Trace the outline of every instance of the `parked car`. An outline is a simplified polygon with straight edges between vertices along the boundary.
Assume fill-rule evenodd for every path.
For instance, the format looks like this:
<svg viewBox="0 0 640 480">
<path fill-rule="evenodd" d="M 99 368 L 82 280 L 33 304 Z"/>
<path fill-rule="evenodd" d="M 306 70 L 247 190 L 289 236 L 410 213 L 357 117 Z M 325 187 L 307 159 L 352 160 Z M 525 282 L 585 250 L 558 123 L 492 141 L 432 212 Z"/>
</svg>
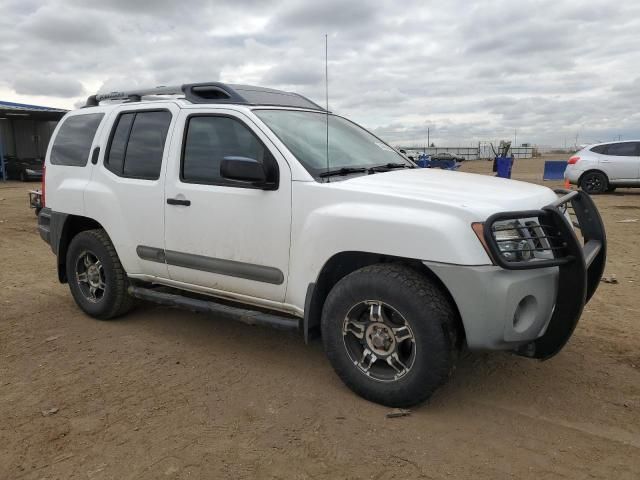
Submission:
<svg viewBox="0 0 640 480">
<path fill-rule="evenodd" d="M 586 304 L 597 288 L 605 265 L 606 241 L 603 224 L 591 198 L 582 191 L 558 192 L 537 185 L 472 174 L 418 168 L 391 147 L 352 121 L 328 112 L 300 95 L 260 87 L 207 83 L 91 96 L 84 108 L 68 113 L 56 127 L 47 154 L 39 232 L 55 253 L 59 280 L 67 283 L 78 306 L 89 315 L 105 321 L 127 313 L 135 298 L 233 316 L 243 322 L 299 330 L 307 341 L 320 333 L 329 360 L 342 381 L 364 398 L 390 406 L 410 406 L 426 399 L 450 376 L 459 349 L 511 351 L 530 358 L 547 359 L 558 353 L 569 339 Z M 584 245 L 565 212 L 570 203 L 578 226 L 583 226 Z M 292 359 L 292 366 L 305 359 Z"/>
<path fill-rule="evenodd" d="M 601 143 L 589 146 L 579 151 L 568 160 L 568 164 L 564 174 L 571 184 L 578 185 L 582 189 L 590 194 L 599 194 L 613 191 L 618 187 L 640 187 L 640 140 L 625 141 Z"/>
<path fill-rule="evenodd" d="M 465 157 L 447 152 L 440 152 L 442 153 L 438 153 L 431 155 L 430 156 L 431 160 L 441 161 L 448 160 L 453 160 L 457 162 L 461 162 L 465 161 Z"/>
<path fill-rule="evenodd" d="M 42 171 L 44 160 L 36 158 L 24 158 L 20 159 L 13 156 L 5 156 L 5 167 L 8 180 L 9 179 L 19 180 L 24 182 L 34 180 L 41 180 L 42 176 Z"/>
</svg>

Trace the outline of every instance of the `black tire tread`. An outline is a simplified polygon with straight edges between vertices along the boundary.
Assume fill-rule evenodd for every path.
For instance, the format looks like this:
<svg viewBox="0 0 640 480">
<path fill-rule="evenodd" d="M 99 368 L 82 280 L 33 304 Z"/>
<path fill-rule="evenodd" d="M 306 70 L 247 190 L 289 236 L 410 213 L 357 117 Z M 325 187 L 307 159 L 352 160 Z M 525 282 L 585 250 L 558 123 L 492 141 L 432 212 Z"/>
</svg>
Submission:
<svg viewBox="0 0 640 480">
<path fill-rule="evenodd" d="M 442 320 L 440 325 L 448 341 L 447 350 L 447 358 L 440 364 L 440 368 L 433 372 L 438 379 L 434 388 L 428 388 L 418 393 L 414 390 L 404 390 L 399 385 L 396 389 L 393 401 L 382 401 L 378 396 L 369 394 L 365 391 L 359 390 L 358 394 L 368 400 L 396 407 L 406 407 L 421 403 L 428 399 L 438 387 L 446 382 L 451 375 L 455 368 L 455 361 L 458 353 L 456 323 L 457 311 L 451 304 L 448 297 L 439 285 L 431 280 L 423 273 L 413 269 L 403 264 L 393 263 L 383 263 L 367 266 L 355 271 L 344 277 L 336 284 L 358 275 L 374 276 L 391 280 L 402 288 L 410 291 L 426 307 L 437 313 Z M 339 363 L 332 361 L 332 365 L 340 378 L 351 388 L 355 390 L 350 379 L 354 372 L 348 367 L 342 368 Z M 330 359 L 338 354 L 338 346 L 324 342 L 325 352 Z"/>
<path fill-rule="evenodd" d="M 134 304 L 134 298 L 128 294 L 128 279 L 125 271 L 120 261 L 114 246 L 105 230 L 103 229 L 82 230 L 78 235 L 92 236 L 105 248 L 114 273 L 115 280 L 111 286 L 114 290 L 114 300 L 106 312 L 94 316 L 102 320 L 109 320 L 121 316 L 130 310 Z"/>
<path fill-rule="evenodd" d="M 609 192 L 610 185 L 608 176 L 603 172 L 599 170 L 590 170 L 581 175 L 579 183 L 579 187 L 583 190 L 591 195 L 597 195 Z M 604 185 L 602 190 L 598 192 L 589 192 L 584 188 L 583 183 L 586 177 L 594 174 L 601 175 L 604 181 Z"/>
</svg>

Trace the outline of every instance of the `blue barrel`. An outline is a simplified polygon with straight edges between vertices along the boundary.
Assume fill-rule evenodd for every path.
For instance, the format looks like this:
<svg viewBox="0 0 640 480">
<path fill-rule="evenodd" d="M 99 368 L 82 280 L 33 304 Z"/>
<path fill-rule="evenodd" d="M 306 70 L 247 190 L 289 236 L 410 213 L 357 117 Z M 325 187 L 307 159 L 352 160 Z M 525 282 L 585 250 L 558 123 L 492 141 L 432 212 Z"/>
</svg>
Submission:
<svg viewBox="0 0 640 480">
<path fill-rule="evenodd" d="M 511 179 L 512 166 L 513 162 L 513 157 L 496 157 L 496 165 L 497 177 L 506 178 Z"/>
</svg>

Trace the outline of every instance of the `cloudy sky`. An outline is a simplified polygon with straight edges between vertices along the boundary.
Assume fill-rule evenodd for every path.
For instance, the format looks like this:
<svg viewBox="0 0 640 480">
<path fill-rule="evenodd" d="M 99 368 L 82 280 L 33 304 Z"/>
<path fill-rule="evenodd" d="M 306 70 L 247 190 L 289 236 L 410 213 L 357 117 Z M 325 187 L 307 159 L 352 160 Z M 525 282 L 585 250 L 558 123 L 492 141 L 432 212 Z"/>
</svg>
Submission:
<svg viewBox="0 0 640 480">
<path fill-rule="evenodd" d="M 517 129 L 517 141 L 551 145 L 582 143 L 640 137 L 640 2 L 633 0 L 604 1 L 522 0 L 471 1 L 383 0 L 219 0 L 213 1 L 187 0 L 0 0 L 0 100 L 74 108 L 90 93 L 136 86 L 152 86 L 211 80 L 262 85 L 296 91 L 320 103 L 324 103 L 324 34 L 329 36 L 330 109 L 368 127 L 395 144 L 424 144 L 429 127 L 432 141 L 441 146 L 470 145 L 482 140 L 512 139 Z"/>
</svg>

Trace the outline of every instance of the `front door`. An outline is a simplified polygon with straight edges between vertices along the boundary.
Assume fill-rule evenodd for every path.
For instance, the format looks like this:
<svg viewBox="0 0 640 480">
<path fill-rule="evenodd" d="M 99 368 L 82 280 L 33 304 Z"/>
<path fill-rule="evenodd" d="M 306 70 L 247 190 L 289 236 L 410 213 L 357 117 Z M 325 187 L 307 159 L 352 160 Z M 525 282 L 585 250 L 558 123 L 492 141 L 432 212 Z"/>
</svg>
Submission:
<svg viewBox="0 0 640 480">
<path fill-rule="evenodd" d="M 266 136 L 254 126 L 250 118 L 240 113 L 222 109 L 181 111 L 171 156 L 173 160 L 167 173 L 165 189 L 165 256 L 170 278 L 175 281 L 278 302 L 283 302 L 285 296 L 289 257 L 291 218 L 291 177 L 288 165 Z M 278 173 L 277 189 L 265 190 L 244 183 L 223 179 L 220 174 L 220 165 L 223 158 L 232 156 L 252 158 L 269 165 Z"/>
</svg>

